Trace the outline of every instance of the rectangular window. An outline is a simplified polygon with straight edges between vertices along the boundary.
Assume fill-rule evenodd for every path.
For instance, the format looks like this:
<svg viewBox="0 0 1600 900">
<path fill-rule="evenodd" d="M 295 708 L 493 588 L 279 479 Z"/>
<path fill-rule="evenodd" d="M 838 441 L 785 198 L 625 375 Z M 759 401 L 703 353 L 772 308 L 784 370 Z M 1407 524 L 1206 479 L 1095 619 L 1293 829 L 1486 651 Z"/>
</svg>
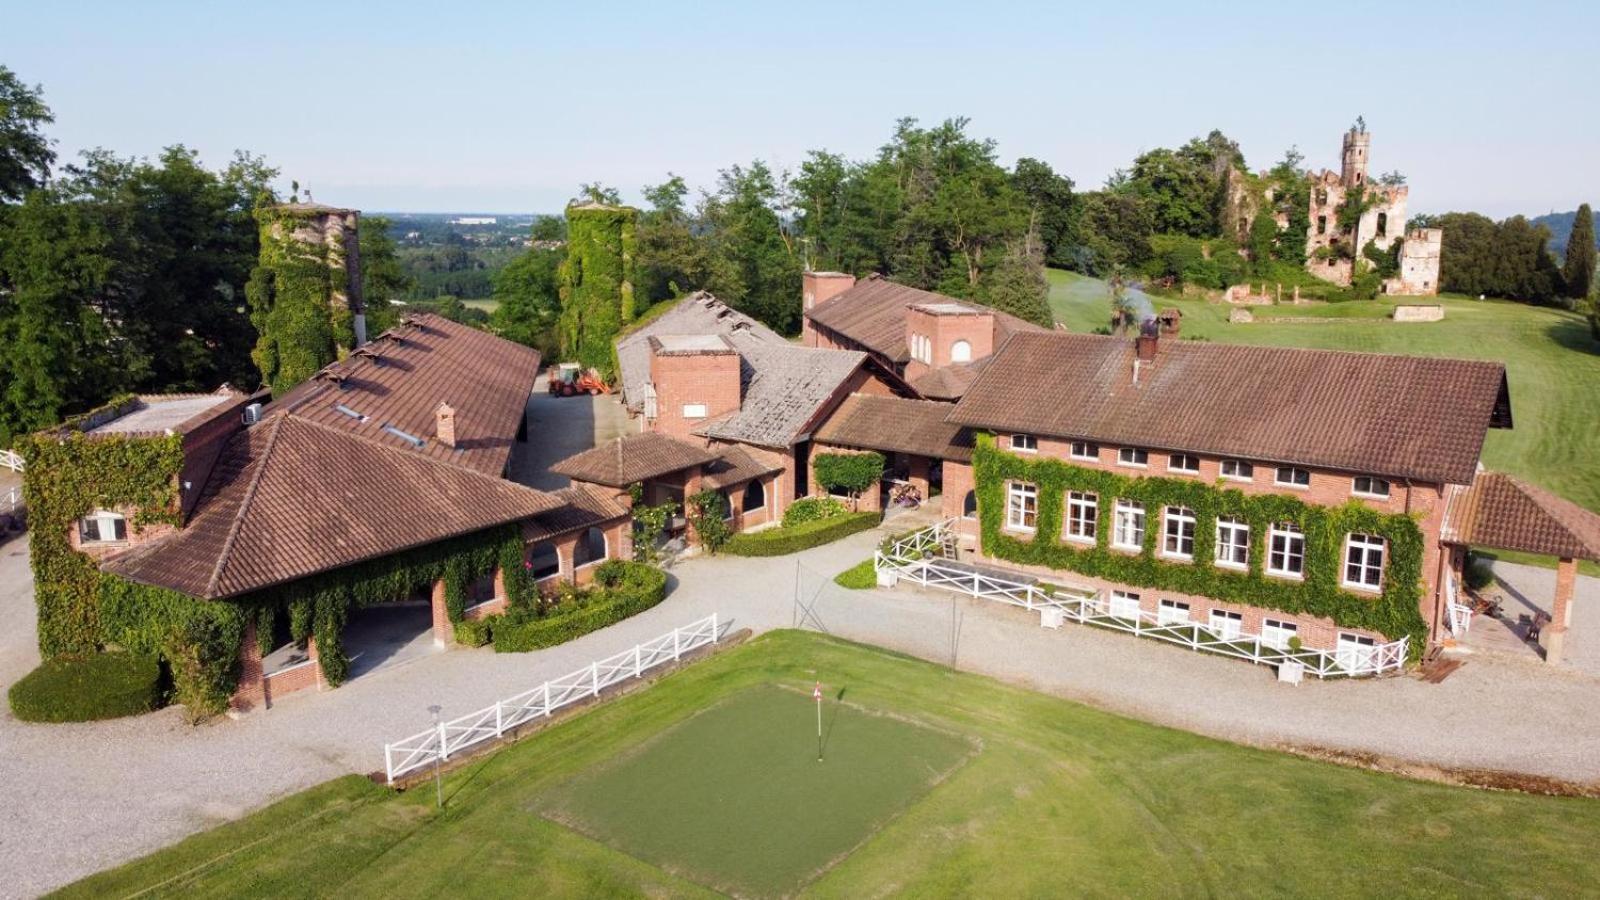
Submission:
<svg viewBox="0 0 1600 900">
<path fill-rule="evenodd" d="M 1292 523 L 1279 523 L 1273 525 L 1269 532 L 1270 548 L 1267 570 L 1270 574 L 1295 578 L 1303 578 L 1305 540 L 1303 532 Z"/>
<path fill-rule="evenodd" d="M 121 542 L 127 540 L 126 527 L 126 520 L 124 516 L 114 512 L 99 510 L 79 520 L 79 531 L 80 543 L 100 543 Z"/>
<path fill-rule="evenodd" d="M 1183 507 L 1167 507 L 1164 516 L 1164 527 L 1163 554 L 1169 557 L 1188 560 L 1193 557 L 1195 539 L 1196 519 L 1193 511 Z"/>
<path fill-rule="evenodd" d="M 1371 476 L 1356 476 L 1353 480 L 1352 492 L 1356 495 L 1377 498 L 1386 498 L 1390 497 L 1391 485 L 1387 480 Z"/>
<path fill-rule="evenodd" d="M 1362 534 L 1349 534 L 1347 540 L 1344 586 L 1376 591 L 1381 588 L 1385 545 L 1382 537 Z"/>
<path fill-rule="evenodd" d="M 682 408 L 682 417 L 686 419 L 701 419 L 707 417 L 708 408 L 706 404 L 701 403 L 699 404 L 684 404 Z"/>
<path fill-rule="evenodd" d="M 1209 612 L 1209 630 L 1218 637 L 1225 640 L 1237 639 L 1242 634 L 1242 614 L 1215 609 Z"/>
<path fill-rule="evenodd" d="M 1273 619 L 1264 619 L 1261 634 L 1262 644 L 1280 650 L 1288 649 L 1290 639 L 1294 637 L 1297 631 L 1297 625 Z"/>
<path fill-rule="evenodd" d="M 1072 459 L 1098 461 L 1099 455 L 1099 445 L 1093 442 L 1081 441 L 1073 441 L 1070 447 L 1070 455 Z"/>
<path fill-rule="evenodd" d="M 1310 483 L 1310 475 L 1309 471 L 1301 468 L 1281 466 L 1276 469 L 1275 478 L 1275 484 L 1294 487 L 1307 487 Z"/>
<path fill-rule="evenodd" d="M 1119 449 L 1118 461 L 1120 465 L 1143 467 L 1148 466 L 1148 452 L 1143 448 L 1124 447 Z"/>
<path fill-rule="evenodd" d="M 1029 434 L 1014 434 L 1010 436 L 1010 446 L 1012 450 L 1026 452 L 1037 452 L 1037 437 Z"/>
<path fill-rule="evenodd" d="M 1124 550 L 1142 550 L 1145 534 L 1145 509 L 1141 502 L 1127 500 L 1118 500 L 1115 507 L 1113 545 Z"/>
<path fill-rule="evenodd" d="M 1248 462 L 1235 459 L 1222 460 L 1220 467 L 1220 473 L 1223 478 L 1240 481 L 1253 481 L 1253 466 Z"/>
<path fill-rule="evenodd" d="M 1070 492 L 1067 495 L 1067 508 L 1066 537 L 1070 540 L 1092 543 L 1096 540 L 1097 532 L 1098 499 L 1096 493 Z"/>
<path fill-rule="evenodd" d="M 1122 591 L 1112 591 L 1110 597 L 1110 615 L 1117 618 L 1128 620 L 1138 620 L 1140 615 L 1140 594 Z"/>
<path fill-rule="evenodd" d="M 1159 601 L 1157 620 L 1160 625 L 1186 624 L 1190 619 L 1190 609 L 1189 604 L 1177 601 L 1163 599 Z"/>
<path fill-rule="evenodd" d="M 1008 487 L 1007 518 L 1007 527 L 1014 529 L 1031 531 L 1036 528 L 1037 516 L 1037 486 L 1030 484 L 1013 482 Z"/>
<path fill-rule="evenodd" d="M 1190 474 L 1198 474 L 1200 470 L 1199 458 L 1190 454 L 1170 454 L 1168 462 L 1168 471 Z"/>
<path fill-rule="evenodd" d="M 1231 517 L 1219 517 L 1217 521 L 1217 533 L 1215 551 L 1215 560 L 1218 565 L 1243 569 L 1248 568 L 1249 558 L 1249 526 L 1244 520 Z"/>
</svg>

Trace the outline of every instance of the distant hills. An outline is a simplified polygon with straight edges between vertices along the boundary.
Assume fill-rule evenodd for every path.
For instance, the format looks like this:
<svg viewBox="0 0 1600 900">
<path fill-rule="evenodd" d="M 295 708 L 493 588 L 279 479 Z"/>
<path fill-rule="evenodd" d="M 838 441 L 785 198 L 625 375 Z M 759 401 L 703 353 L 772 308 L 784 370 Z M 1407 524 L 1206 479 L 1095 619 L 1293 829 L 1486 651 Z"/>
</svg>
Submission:
<svg viewBox="0 0 1600 900">
<path fill-rule="evenodd" d="M 1552 253 L 1559 257 L 1564 255 L 1566 246 L 1577 210 L 1564 212 L 1552 213 L 1531 218 L 1532 223 L 1536 225 L 1543 225 L 1550 230 L 1552 237 L 1549 247 Z M 1600 248 L 1600 232 L 1597 232 L 1596 243 Z"/>
</svg>

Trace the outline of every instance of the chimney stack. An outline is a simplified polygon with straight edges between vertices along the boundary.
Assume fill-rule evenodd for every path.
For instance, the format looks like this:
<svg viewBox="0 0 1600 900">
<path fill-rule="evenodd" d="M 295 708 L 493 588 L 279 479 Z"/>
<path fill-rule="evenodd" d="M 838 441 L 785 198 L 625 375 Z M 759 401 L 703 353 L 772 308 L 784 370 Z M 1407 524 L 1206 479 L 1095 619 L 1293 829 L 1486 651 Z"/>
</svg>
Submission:
<svg viewBox="0 0 1600 900">
<path fill-rule="evenodd" d="M 443 445 L 453 448 L 457 446 L 456 440 L 455 411 L 448 403 L 441 402 L 435 411 L 436 425 L 436 438 Z"/>
<path fill-rule="evenodd" d="M 1151 316 L 1146 318 L 1141 325 L 1139 335 L 1136 339 L 1136 359 L 1145 362 L 1149 362 L 1155 359 L 1158 351 L 1160 326 L 1155 317 Z"/>
</svg>

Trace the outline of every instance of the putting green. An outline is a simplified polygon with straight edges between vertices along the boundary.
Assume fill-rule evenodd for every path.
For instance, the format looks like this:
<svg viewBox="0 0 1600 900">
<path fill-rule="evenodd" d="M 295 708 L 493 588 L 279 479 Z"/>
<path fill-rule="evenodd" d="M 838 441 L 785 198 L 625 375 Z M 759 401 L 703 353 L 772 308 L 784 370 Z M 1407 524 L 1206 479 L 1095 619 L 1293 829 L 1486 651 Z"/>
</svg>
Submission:
<svg viewBox="0 0 1600 900">
<path fill-rule="evenodd" d="M 914 723 L 861 709 L 831 693 L 823 699 L 823 760 L 818 762 L 816 708 L 809 692 L 769 685 L 748 689 L 688 719 L 630 753 L 585 772 L 542 796 L 534 805 L 541 814 L 629 854 L 706 885 L 743 896 L 790 895 L 844 857 L 959 767 L 976 749 L 968 740 Z"/>
</svg>

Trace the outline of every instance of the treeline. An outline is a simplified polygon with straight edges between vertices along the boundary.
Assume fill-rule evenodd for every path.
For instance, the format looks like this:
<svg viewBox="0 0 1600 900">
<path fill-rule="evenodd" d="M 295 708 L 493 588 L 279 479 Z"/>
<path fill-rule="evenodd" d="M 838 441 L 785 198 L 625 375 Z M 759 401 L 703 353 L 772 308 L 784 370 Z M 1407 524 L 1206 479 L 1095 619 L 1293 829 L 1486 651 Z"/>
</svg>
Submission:
<svg viewBox="0 0 1600 900">
<path fill-rule="evenodd" d="M 1575 214 L 1571 239 L 1567 244 L 1563 263 L 1547 249 L 1551 238 L 1549 228 L 1518 215 L 1497 222 L 1478 213 L 1453 213 L 1413 217 L 1409 227 L 1435 227 L 1444 229 L 1440 269 L 1441 290 L 1470 295 L 1482 295 L 1539 303 L 1588 300 L 1593 290 L 1596 254 L 1592 211 L 1586 203 Z"/>
</svg>

